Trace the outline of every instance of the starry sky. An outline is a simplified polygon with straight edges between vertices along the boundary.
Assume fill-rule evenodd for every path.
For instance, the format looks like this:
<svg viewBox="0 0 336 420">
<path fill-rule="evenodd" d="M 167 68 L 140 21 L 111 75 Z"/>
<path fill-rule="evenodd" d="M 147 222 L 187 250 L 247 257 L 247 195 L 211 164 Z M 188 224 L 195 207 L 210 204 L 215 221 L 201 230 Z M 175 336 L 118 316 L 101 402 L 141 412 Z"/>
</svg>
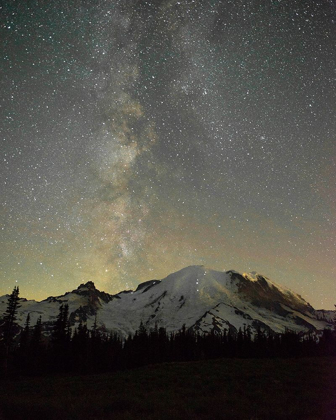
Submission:
<svg viewBox="0 0 336 420">
<path fill-rule="evenodd" d="M 81 283 L 92 280 L 100 290 L 116 293 L 150 279 L 159 279 L 188 265 L 201 264 L 219 270 L 256 271 L 299 293 L 316 308 L 332 309 L 336 299 L 336 159 L 335 76 L 336 6 L 332 0 L 179 0 L 75 0 L 71 1 L 7 0 L 0 7 L 0 56 L 1 222 L 1 262 L 0 295 L 10 292 L 18 284 L 22 297 L 39 300 L 74 289 Z"/>
</svg>

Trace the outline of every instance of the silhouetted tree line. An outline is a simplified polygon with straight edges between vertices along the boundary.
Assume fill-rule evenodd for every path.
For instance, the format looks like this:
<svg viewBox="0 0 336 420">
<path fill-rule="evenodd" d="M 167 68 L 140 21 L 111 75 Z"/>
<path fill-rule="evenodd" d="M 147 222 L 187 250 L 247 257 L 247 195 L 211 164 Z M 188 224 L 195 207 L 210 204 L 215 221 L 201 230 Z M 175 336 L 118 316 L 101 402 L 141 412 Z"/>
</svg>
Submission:
<svg viewBox="0 0 336 420">
<path fill-rule="evenodd" d="M 188 329 L 184 326 L 177 332 L 169 333 L 163 328 L 156 325 L 153 329 L 147 330 L 142 322 L 136 332 L 123 340 L 118 334 L 102 332 L 97 326 L 97 319 L 90 330 L 81 322 L 72 333 L 69 323 L 69 309 L 67 304 L 61 306 L 50 337 L 46 338 L 42 332 L 42 321 L 40 317 L 35 326 L 30 327 L 30 315 L 27 316 L 25 326 L 20 334 L 19 340 L 13 341 L 13 325 L 16 315 L 17 306 L 11 301 L 2 325 L 2 338 L 0 348 L 1 365 L 8 373 L 31 374 L 39 374 L 60 372 L 91 373 L 111 371 L 132 368 L 154 363 L 200 360 L 215 358 L 264 358 L 289 357 L 336 356 L 336 331 L 325 330 L 321 336 L 310 334 L 303 336 L 289 330 L 282 334 L 277 334 L 259 329 L 253 338 L 249 327 L 241 328 L 237 331 L 232 328 L 219 332 L 214 329 L 207 334 Z"/>
</svg>

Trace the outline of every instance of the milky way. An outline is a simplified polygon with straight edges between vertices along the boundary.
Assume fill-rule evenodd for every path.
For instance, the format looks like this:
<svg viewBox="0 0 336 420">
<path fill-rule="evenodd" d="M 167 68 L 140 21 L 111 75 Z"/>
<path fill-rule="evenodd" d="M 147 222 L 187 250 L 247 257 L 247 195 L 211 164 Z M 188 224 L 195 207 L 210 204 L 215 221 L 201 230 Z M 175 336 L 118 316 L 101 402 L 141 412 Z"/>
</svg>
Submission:
<svg viewBox="0 0 336 420">
<path fill-rule="evenodd" d="M 318 308 L 333 308 L 336 294 L 335 222 L 336 210 L 335 28 L 336 8 L 332 1 L 276 0 L 262 2 L 248 1 L 157 1 L 23 1 L 9 1 L 1 7 L 1 129 L 2 229 L 0 294 L 9 293 L 18 283 L 23 297 L 41 299 L 76 288 L 81 283 L 92 279 L 98 288 L 111 293 L 134 287 L 141 281 L 163 277 L 188 265 L 201 263 L 218 270 L 257 271 L 294 290 Z"/>
</svg>

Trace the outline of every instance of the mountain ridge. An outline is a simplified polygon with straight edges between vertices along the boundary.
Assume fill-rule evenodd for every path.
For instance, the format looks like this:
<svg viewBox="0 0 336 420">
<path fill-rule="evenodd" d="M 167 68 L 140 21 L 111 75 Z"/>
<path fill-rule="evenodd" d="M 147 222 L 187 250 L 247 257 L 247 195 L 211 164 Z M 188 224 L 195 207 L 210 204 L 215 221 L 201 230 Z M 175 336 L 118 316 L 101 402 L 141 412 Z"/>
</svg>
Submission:
<svg viewBox="0 0 336 420">
<path fill-rule="evenodd" d="M 18 325 L 22 328 L 29 312 L 32 326 L 40 315 L 44 324 L 49 326 L 56 320 L 61 304 L 69 304 L 70 324 L 73 329 L 81 322 L 91 327 L 95 321 L 102 330 L 116 332 L 124 337 L 135 332 L 141 322 L 148 330 L 158 325 L 164 327 L 170 332 L 178 330 L 183 326 L 192 330 L 207 333 L 213 330 L 218 332 L 228 330 L 237 331 L 241 328 L 249 328 L 254 335 L 260 328 L 274 333 L 283 332 L 287 329 L 302 333 L 315 332 L 332 326 L 333 311 L 324 312 L 316 310 L 298 294 L 285 287 L 281 286 L 264 276 L 255 272 L 247 273 L 240 273 L 234 270 L 222 272 L 198 265 L 186 267 L 169 275 L 161 280 L 151 280 L 140 283 L 135 290 L 122 291 L 113 295 L 97 289 L 93 281 L 80 284 L 76 289 L 56 297 L 51 296 L 40 302 L 22 299 L 17 318 Z M 0 301 L 0 314 L 6 310 L 6 296 L 1 296 Z"/>
</svg>

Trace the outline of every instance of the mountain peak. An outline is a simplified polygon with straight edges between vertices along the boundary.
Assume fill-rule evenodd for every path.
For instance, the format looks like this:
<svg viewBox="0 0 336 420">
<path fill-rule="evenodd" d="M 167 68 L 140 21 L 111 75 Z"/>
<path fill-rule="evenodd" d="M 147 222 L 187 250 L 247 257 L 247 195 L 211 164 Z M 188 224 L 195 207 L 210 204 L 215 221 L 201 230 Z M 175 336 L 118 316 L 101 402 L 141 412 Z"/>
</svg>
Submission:
<svg viewBox="0 0 336 420">
<path fill-rule="evenodd" d="M 93 281 L 88 281 L 88 282 L 80 284 L 77 289 L 78 290 L 88 289 L 89 290 L 94 290 L 96 289 L 95 285 Z"/>
<path fill-rule="evenodd" d="M 161 280 L 152 280 L 139 284 L 136 290 L 112 295 L 97 289 L 93 281 L 83 283 L 76 289 L 61 296 L 51 297 L 42 302 L 22 301 L 18 316 L 18 323 L 23 329 L 28 312 L 33 324 L 42 315 L 47 328 L 57 316 L 60 304 L 69 304 L 70 324 L 74 328 L 80 321 L 92 326 L 97 316 L 100 327 L 108 331 L 113 331 L 125 337 L 136 331 L 142 321 L 148 330 L 156 325 L 167 328 L 167 331 L 178 331 L 183 325 L 196 331 L 208 333 L 215 327 L 221 331 L 228 329 L 239 332 L 239 328 L 250 327 L 252 334 L 257 333 L 259 328 L 279 332 L 289 329 L 299 332 L 321 330 L 331 326 L 332 315 L 320 314 L 298 295 L 287 288 L 277 284 L 267 277 L 255 272 L 241 274 L 235 270 L 221 271 L 214 270 L 203 265 L 193 265 L 171 274 Z M 0 299 L 0 313 L 5 311 L 8 299 Z"/>
</svg>

